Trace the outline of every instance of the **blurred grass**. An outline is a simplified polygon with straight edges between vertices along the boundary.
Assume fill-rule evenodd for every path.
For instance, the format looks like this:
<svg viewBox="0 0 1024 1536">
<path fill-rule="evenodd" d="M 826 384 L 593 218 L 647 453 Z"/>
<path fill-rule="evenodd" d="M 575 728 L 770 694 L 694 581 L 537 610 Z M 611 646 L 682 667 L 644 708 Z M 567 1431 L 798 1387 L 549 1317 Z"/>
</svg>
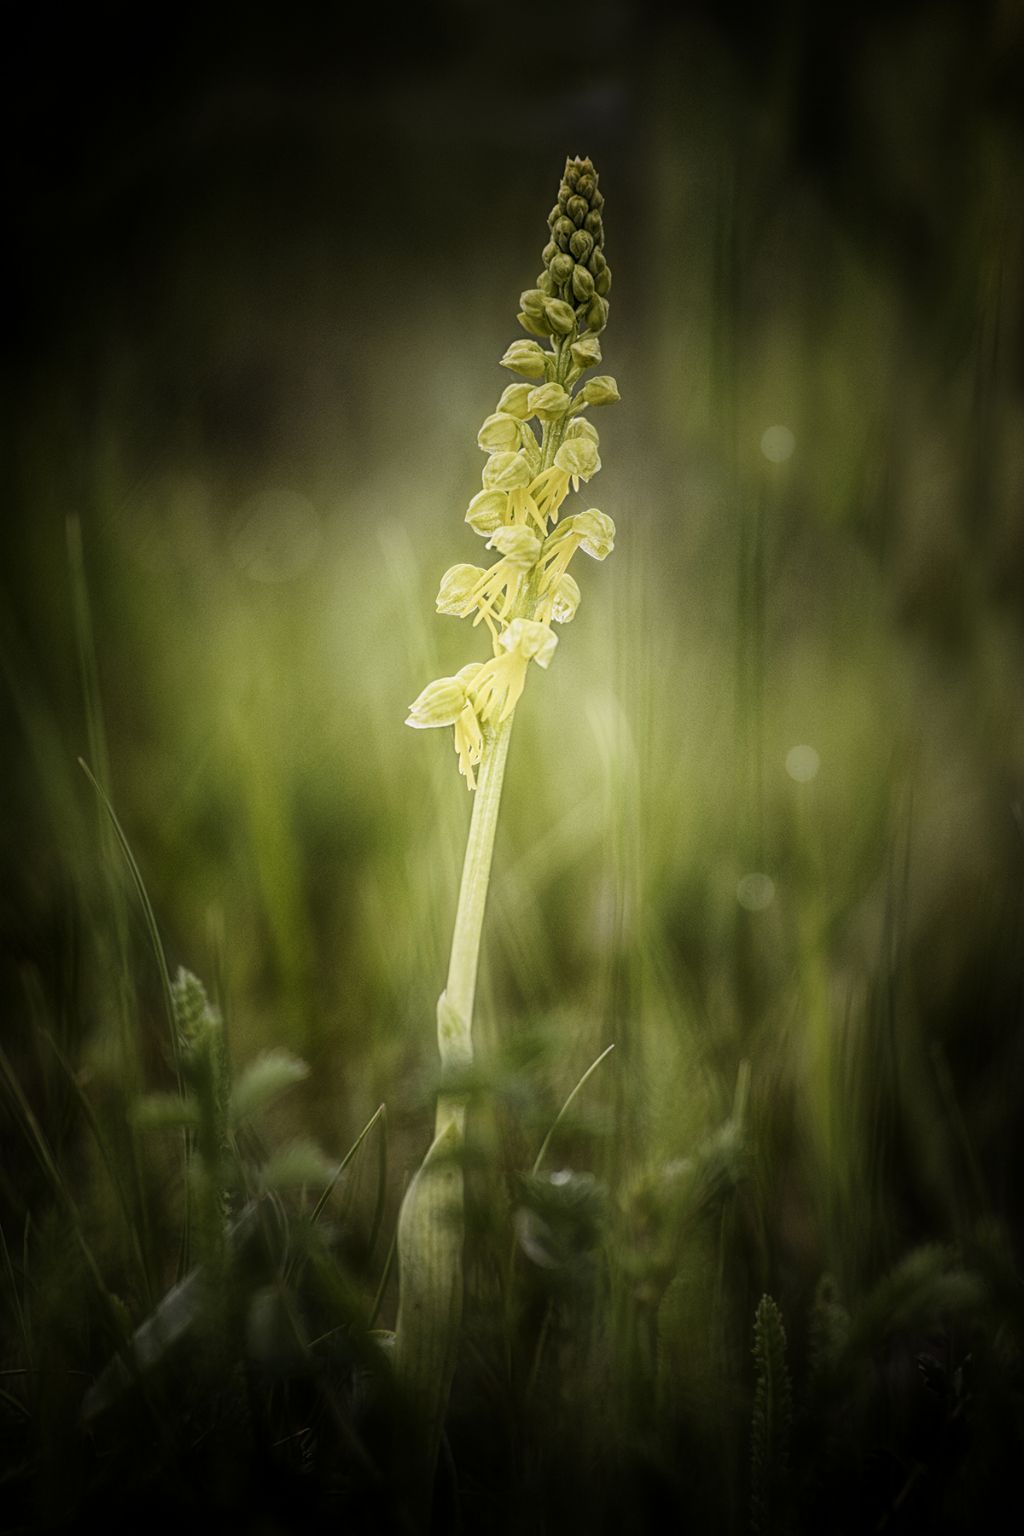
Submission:
<svg viewBox="0 0 1024 1536">
<path fill-rule="evenodd" d="M 382 95 L 375 145 L 358 103 L 209 91 L 115 177 L 94 179 L 67 225 L 128 229 L 81 259 L 81 293 L 56 300 L 11 402 L 17 517 L 5 573 L 4 1031 L 13 1071 L 79 1204 L 112 1290 L 136 1308 L 165 1263 L 171 1162 L 126 1140 L 124 1108 L 138 1089 L 170 1085 L 159 977 L 104 814 L 75 762 L 87 758 L 125 825 L 173 966 L 181 961 L 212 983 L 236 1063 L 284 1045 L 311 1065 L 310 1079 L 274 1114 L 340 1158 L 378 1105 L 388 1104 L 391 1224 L 405 1178 L 425 1146 L 434 1084 L 433 1007 L 444 972 L 469 802 L 447 741 L 404 730 L 403 709 L 426 679 L 484 652 L 479 635 L 432 614 L 440 571 L 479 552 L 461 520 L 481 463 L 472 435 L 505 381 L 496 366 L 542 242 L 545 201 L 566 150 L 592 153 L 606 189 L 609 250 L 617 274 L 605 356 L 624 403 L 600 419 L 605 470 L 589 490 L 620 528 L 608 565 L 594 568 L 554 668 L 535 680 L 517 716 L 486 935 L 478 1035 L 484 1078 L 497 1087 L 478 1114 L 483 1161 L 495 1170 L 527 1169 L 570 1088 L 612 1041 L 616 1048 L 554 1141 L 551 1164 L 589 1168 L 607 1183 L 618 1210 L 726 1119 L 741 1059 L 752 1063 L 750 1178 L 738 1203 L 678 1253 L 654 1324 L 656 1365 L 623 1302 L 615 1339 L 635 1395 L 618 1409 L 628 1438 L 645 1441 L 645 1382 L 690 1405 L 714 1497 L 724 1498 L 745 1449 L 714 1427 L 732 1423 L 757 1298 L 804 1308 L 826 1269 L 846 1296 L 862 1295 L 918 1241 L 972 1243 L 993 1219 L 1019 1262 L 1023 676 L 1020 120 L 999 93 L 1011 22 L 958 70 L 958 8 L 863 33 L 845 81 L 850 147 L 819 175 L 800 126 L 798 33 L 752 89 L 748 69 L 706 29 L 661 27 L 659 65 L 648 78 L 643 48 L 615 64 L 592 44 L 577 94 L 513 143 L 478 93 L 479 142 L 436 89 L 433 118 Z M 0 1210 L 10 1259 L 40 1229 L 53 1280 L 49 1327 L 62 1317 L 59 1235 L 45 1224 L 50 1191 L 12 1114 L 4 1134 Z M 120 1198 L 146 1235 L 137 1273 L 84 1115 L 82 1094 L 121 1157 L 135 1159 Z M 605 1368 L 586 1339 L 555 1338 L 562 1405 Z M 821 762 L 806 783 L 787 773 L 793 747 L 811 746 Z M 762 450 L 764 433 L 784 426 L 795 448 L 783 463 Z M 82 583 L 69 571 L 67 520 L 81 530 Z"/>
</svg>

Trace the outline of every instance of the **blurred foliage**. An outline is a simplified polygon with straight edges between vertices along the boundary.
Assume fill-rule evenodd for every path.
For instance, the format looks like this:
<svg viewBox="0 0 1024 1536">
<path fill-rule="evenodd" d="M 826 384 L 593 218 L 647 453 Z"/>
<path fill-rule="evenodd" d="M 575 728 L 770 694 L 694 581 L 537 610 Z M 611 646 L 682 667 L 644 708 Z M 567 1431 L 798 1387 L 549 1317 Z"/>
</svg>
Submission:
<svg viewBox="0 0 1024 1536">
<path fill-rule="evenodd" d="M 491 1529 L 654 1524 L 663 1505 L 730 1532 L 748 1521 L 754 1310 L 768 1291 L 784 1324 L 795 1397 L 788 1488 L 814 1529 L 976 1530 L 1007 1484 L 1021 1423 L 1022 898 L 1024 894 L 1024 184 L 1024 17 L 1015 3 L 669 8 L 604 0 L 563 28 L 537 3 L 509 15 L 448 0 L 384 41 L 373 16 L 284 33 L 251 14 L 169 18 L 160 58 L 149 56 L 116 8 L 97 20 L 24 18 L 12 47 L 16 296 L 5 373 L 7 550 L 0 570 L 5 804 L 2 838 L 2 1391 L 12 1528 L 102 1506 L 128 1463 L 131 1441 L 82 1442 L 74 1426 L 85 1390 L 181 1274 L 185 1187 L 174 1137 L 137 1134 L 131 1106 L 176 1089 L 164 983 L 121 847 L 79 755 L 107 792 L 145 882 L 167 958 L 208 980 L 236 1076 L 300 1056 L 311 1070 L 264 1118 L 274 1145 L 298 1138 L 340 1161 L 383 1101 L 390 1125 L 384 1197 L 366 1149 L 331 1196 L 322 1242 L 301 1199 L 276 1198 L 273 1231 L 244 1252 L 225 1370 L 199 1359 L 152 1388 L 146 1434 L 161 1432 L 120 1492 L 129 1511 L 188 1469 L 214 1506 L 242 1496 L 254 1445 L 272 1444 L 268 1530 L 380 1497 L 390 1411 L 367 1330 L 394 1320 L 388 1249 L 403 1185 L 427 1146 L 436 1073 L 433 1031 L 470 804 L 447 745 L 401 725 L 421 681 L 463 662 L 464 635 L 432 611 L 440 571 L 478 548 L 461 520 L 482 466 L 473 436 L 506 380 L 498 371 L 565 153 L 589 153 L 600 170 L 616 287 L 605 353 L 624 394 L 604 428 L 598 503 L 616 517 L 620 542 L 516 721 L 490 904 L 471 1097 L 466 1326 L 437 1516 Z M 610 1041 L 617 1047 L 558 1126 L 544 1172 L 528 1172 L 571 1087 Z M 722 1155 L 741 1060 L 752 1074 L 742 1159 Z M 174 1417 L 198 1370 L 205 1384 L 187 1420 Z"/>
</svg>

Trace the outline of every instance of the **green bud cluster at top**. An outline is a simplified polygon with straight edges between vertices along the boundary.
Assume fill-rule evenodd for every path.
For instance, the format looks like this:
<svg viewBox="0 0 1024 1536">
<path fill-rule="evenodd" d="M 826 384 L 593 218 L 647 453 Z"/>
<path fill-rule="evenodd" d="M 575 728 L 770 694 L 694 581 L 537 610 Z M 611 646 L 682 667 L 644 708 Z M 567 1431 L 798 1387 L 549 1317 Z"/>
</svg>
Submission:
<svg viewBox="0 0 1024 1536">
<path fill-rule="evenodd" d="M 588 331 L 595 337 L 607 326 L 611 272 L 604 255 L 603 198 L 590 158 L 567 160 L 556 202 L 547 218 L 551 236 L 543 251 L 544 271 L 538 276 L 536 287 L 521 294 L 519 322 L 534 337 L 565 336 Z"/>
<path fill-rule="evenodd" d="M 550 625 L 570 622 L 578 607 L 581 590 L 567 568 L 577 550 L 602 561 L 615 545 L 613 520 L 594 507 L 558 522 L 565 497 L 600 470 L 599 433 L 584 412 L 619 400 L 617 384 L 609 375 L 594 375 L 581 385 L 582 376 L 602 362 L 600 336 L 608 321 L 611 272 L 604 254 L 603 198 L 592 162 L 586 158 L 567 160 L 555 204 L 548 217 L 549 237 L 543 251 L 544 270 L 520 298 L 519 322 L 531 339 L 512 342 L 500 365 L 530 382 L 509 384 L 477 433 L 478 446 L 487 454 L 481 489 L 472 499 L 464 520 L 500 558 L 487 568 L 462 563 L 443 575 L 437 600 L 438 612 L 486 624 L 491 637 L 493 656 L 429 684 L 410 707 L 407 724 L 420 729 L 453 725 L 460 767 L 470 789 L 490 735 L 510 717 L 523 690 L 530 660 L 546 669 L 559 638 Z"/>
</svg>

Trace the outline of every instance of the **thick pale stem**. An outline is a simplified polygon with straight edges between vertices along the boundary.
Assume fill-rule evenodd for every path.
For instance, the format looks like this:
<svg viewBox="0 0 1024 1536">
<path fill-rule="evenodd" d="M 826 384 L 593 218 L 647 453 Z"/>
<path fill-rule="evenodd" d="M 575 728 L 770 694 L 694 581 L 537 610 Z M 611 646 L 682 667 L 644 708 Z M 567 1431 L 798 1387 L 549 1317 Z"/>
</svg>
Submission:
<svg viewBox="0 0 1024 1536">
<path fill-rule="evenodd" d="M 444 1004 L 439 1013 L 439 1045 L 443 1064 L 467 1064 L 472 1058 L 472 1023 L 482 930 L 502 786 L 512 726 L 512 717 L 500 724 L 485 747 L 479 770 L 455 920 Z M 443 1097 L 437 1105 L 437 1132 L 441 1131 L 454 1112 L 451 1102 Z"/>
</svg>

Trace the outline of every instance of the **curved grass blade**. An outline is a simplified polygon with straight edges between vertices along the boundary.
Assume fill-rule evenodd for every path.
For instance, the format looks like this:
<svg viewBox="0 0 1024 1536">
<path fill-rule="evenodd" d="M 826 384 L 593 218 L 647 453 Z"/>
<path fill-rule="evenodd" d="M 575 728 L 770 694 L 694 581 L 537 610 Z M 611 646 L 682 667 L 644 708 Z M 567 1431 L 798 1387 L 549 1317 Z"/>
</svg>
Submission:
<svg viewBox="0 0 1024 1536">
<path fill-rule="evenodd" d="M 180 1056 L 177 1035 L 172 987 L 166 956 L 157 925 L 154 911 L 139 867 L 125 833 L 108 796 L 98 779 L 84 759 L 79 757 L 78 762 L 97 795 L 109 819 L 116 839 L 132 880 L 143 912 L 146 927 L 158 966 L 168 1023 L 173 1060 L 180 1079 Z"/>
<path fill-rule="evenodd" d="M 582 1089 L 597 1068 L 615 1048 L 614 1041 L 600 1054 L 580 1078 L 564 1102 L 559 1112 L 546 1135 L 532 1167 L 532 1174 L 537 1176 L 556 1131 Z"/>
<path fill-rule="evenodd" d="M 310 1219 L 315 1223 L 319 1218 L 326 1204 L 342 1175 L 353 1159 L 377 1121 L 383 1118 L 384 1124 L 383 1143 L 386 1149 L 386 1106 L 383 1102 L 374 1113 L 359 1134 L 335 1171 L 329 1183 L 325 1188 L 315 1206 Z"/>
</svg>

